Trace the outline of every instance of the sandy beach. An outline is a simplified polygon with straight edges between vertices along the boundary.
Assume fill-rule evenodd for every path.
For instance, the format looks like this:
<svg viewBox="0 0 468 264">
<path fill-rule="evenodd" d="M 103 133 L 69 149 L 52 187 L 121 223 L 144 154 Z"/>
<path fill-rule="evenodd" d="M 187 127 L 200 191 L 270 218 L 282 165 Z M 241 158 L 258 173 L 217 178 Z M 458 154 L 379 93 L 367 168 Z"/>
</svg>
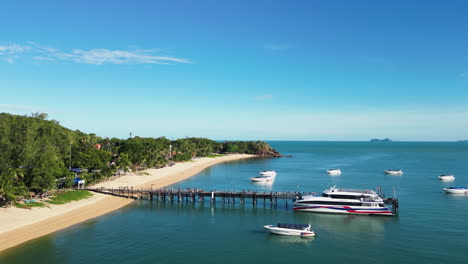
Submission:
<svg viewBox="0 0 468 264">
<path fill-rule="evenodd" d="M 10 248 L 25 242 L 70 226 L 95 217 L 105 214 L 120 208 L 134 201 L 133 199 L 128 199 L 100 194 L 95 193 L 91 198 L 81 200 L 63 205 L 53 205 L 51 204 L 47 207 L 27 209 L 22 209 L 14 207 L 8 208 L 0 208 L 0 251 Z M 200 172 L 204 169 L 213 165 L 223 162 L 256 157 L 253 155 L 239 154 L 213 158 L 199 158 L 189 162 L 178 163 L 171 167 L 167 167 L 159 169 L 151 169 L 135 174 L 128 174 L 111 181 L 104 182 L 94 185 L 94 187 L 100 187 L 115 188 L 122 187 L 145 188 L 161 188 L 188 178 Z"/>
</svg>

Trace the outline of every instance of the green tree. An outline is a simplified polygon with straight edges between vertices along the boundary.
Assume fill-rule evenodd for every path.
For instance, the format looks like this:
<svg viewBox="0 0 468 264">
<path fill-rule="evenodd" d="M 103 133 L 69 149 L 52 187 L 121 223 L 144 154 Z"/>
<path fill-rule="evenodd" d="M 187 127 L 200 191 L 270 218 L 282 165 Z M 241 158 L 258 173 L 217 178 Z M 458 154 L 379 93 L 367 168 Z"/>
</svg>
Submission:
<svg viewBox="0 0 468 264">
<path fill-rule="evenodd" d="M 132 165 L 131 161 L 129 159 L 128 154 L 124 153 L 121 153 L 117 161 L 117 168 L 125 172 L 128 172 Z"/>
</svg>

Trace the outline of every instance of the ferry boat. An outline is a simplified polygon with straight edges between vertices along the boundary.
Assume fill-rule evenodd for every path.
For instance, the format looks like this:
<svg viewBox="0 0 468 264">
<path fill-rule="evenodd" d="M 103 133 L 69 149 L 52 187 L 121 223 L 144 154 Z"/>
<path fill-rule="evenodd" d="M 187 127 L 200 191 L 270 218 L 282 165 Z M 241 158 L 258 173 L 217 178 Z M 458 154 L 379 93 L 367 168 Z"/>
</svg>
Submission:
<svg viewBox="0 0 468 264">
<path fill-rule="evenodd" d="M 290 224 L 278 223 L 276 226 L 272 225 L 265 225 L 264 228 L 268 230 L 272 233 L 275 234 L 291 236 L 295 236 L 310 237 L 316 236 L 316 234 L 309 224 Z"/>
<path fill-rule="evenodd" d="M 446 193 L 451 194 L 468 194 L 468 187 L 448 187 L 450 188 L 445 188 L 443 189 Z"/>
<path fill-rule="evenodd" d="M 328 169 L 326 172 L 330 175 L 341 175 L 341 170 L 339 169 Z"/>
<path fill-rule="evenodd" d="M 274 180 L 272 176 L 256 176 L 258 177 L 253 177 L 249 179 L 253 182 L 272 182 Z"/>
<path fill-rule="evenodd" d="M 440 175 L 438 176 L 439 180 L 447 181 L 451 181 L 455 180 L 455 177 L 451 174 L 447 174 L 449 175 Z"/>
<path fill-rule="evenodd" d="M 364 190 L 342 189 L 333 186 L 323 192 L 321 196 L 310 195 L 299 197 L 294 203 L 294 210 L 299 211 L 325 213 L 353 214 L 364 215 L 384 215 L 391 216 L 395 214 L 387 207 L 385 206 L 383 198 L 373 190 Z M 397 200 L 394 199 L 394 206 L 397 206 Z"/>
<path fill-rule="evenodd" d="M 259 172 L 261 174 L 259 175 L 266 176 L 271 176 L 273 177 L 277 175 L 277 173 L 273 170 L 268 170 Z"/>
<path fill-rule="evenodd" d="M 385 174 L 392 175 L 403 175 L 403 171 L 401 170 L 385 170 L 385 172 L 384 170 Z"/>
</svg>

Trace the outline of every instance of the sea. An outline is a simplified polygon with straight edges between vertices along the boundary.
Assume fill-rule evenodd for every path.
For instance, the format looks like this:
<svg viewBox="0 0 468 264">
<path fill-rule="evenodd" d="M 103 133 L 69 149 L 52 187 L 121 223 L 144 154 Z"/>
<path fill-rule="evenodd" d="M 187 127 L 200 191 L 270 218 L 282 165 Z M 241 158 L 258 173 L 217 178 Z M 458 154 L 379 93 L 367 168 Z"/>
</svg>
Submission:
<svg viewBox="0 0 468 264">
<path fill-rule="evenodd" d="M 264 159 L 250 159 L 219 164 L 206 169 L 190 179 L 177 183 L 169 188 L 197 188 L 207 190 L 253 190 L 269 192 L 283 191 L 320 192 L 334 185 L 343 188 L 374 189 L 379 186 L 387 197 L 396 196 L 399 200 L 399 210 L 397 216 L 377 216 L 345 215 L 293 212 L 291 201 L 279 200 L 276 207 L 259 200 L 255 207 L 249 200 L 244 204 L 222 203 L 220 199 L 214 204 L 207 200 L 203 202 L 136 201 L 126 207 L 9 249 L 0 253 L 0 264 L 31 263 L 102 263 L 335 263 L 468 263 L 468 195 L 450 195 L 443 192 L 444 187 L 468 185 L 468 143 L 456 142 L 329 142 L 271 141 L 271 145 L 283 154 L 291 157 Z M 274 235 L 263 229 L 263 225 L 280 223 L 311 224 L 318 235 L 314 238 L 305 238 Z M 269 185 L 252 183 L 249 179 L 264 170 L 275 170 L 278 174 L 275 181 Z M 438 175 L 451 173 L 457 178 L 452 183 L 438 180 Z M 405 173 L 400 176 L 384 175 L 385 169 L 400 169 Z M 331 168 L 339 168 L 343 173 L 339 176 L 330 176 L 325 171 Z"/>
</svg>

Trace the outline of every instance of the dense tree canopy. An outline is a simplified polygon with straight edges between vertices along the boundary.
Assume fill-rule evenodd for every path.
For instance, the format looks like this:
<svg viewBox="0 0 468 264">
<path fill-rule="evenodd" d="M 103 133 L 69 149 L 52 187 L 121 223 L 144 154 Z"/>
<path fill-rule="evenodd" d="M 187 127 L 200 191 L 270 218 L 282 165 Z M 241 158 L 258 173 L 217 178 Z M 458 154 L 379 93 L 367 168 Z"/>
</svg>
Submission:
<svg viewBox="0 0 468 264">
<path fill-rule="evenodd" d="M 17 196 L 32 191 L 38 193 L 43 193 L 57 186 L 72 186 L 74 173 L 70 172 L 69 168 L 78 168 L 87 169 L 87 173 L 79 175 L 90 182 L 115 174 L 117 170 L 126 171 L 130 169 L 159 168 L 176 161 L 185 161 L 195 157 L 201 157 L 217 153 L 247 153 L 267 157 L 280 155 L 266 143 L 261 141 L 244 141 L 218 142 L 204 138 L 185 138 L 172 141 L 164 137 L 154 138 L 131 137 L 127 139 L 107 138 L 102 138 L 95 135 L 67 129 L 54 120 L 47 120 L 47 114 L 37 113 L 30 116 L 23 116 L 0 113 L 0 202 L 11 201 Z"/>
</svg>

